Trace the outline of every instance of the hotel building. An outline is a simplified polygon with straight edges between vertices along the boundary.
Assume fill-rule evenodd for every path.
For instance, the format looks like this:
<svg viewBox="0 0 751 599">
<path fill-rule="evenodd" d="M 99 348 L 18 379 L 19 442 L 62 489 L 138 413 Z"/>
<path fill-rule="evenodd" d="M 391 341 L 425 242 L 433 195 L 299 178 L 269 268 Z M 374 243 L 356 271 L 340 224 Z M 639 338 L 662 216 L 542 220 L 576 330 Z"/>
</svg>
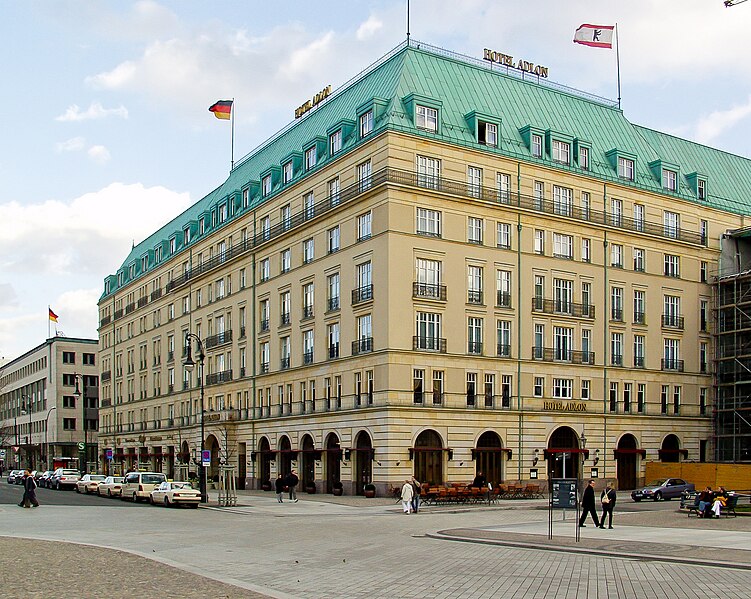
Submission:
<svg viewBox="0 0 751 599">
<path fill-rule="evenodd" d="M 643 480 L 646 461 L 713 460 L 718 450 L 713 431 L 714 397 L 713 285 L 725 232 L 741 228 L 749 208 L 749 160 L 630 123 L 615 103 L 525 73 L 411 41 L 399 46 L 333 93 L 326 91 L 296 111 L 300 117 L 237 164 L 221 185 L 134 248 L 114 274 L 106 277 L 100 304 L 100 457 L 110 448 L 115 470 L 146 464 L 173 474 L 178 463 L 197 461 L 202 420 L 213 476 L 223 461 L 236 467 L 240 483 L 255 488 L 296 466 L 304 486 L 327 492 L 340 480 L 346 493 L 359 493 L 368 482 L 383 492 L 412 473 L 422 482 L 469 481 L 481 469 L 492 483 L 544 481 L 551 476 L 596 476 L 630 489 Z M 191 371 L 184 367 L 188 332 L 201 339 L 203 365 Z"/>
</svg>

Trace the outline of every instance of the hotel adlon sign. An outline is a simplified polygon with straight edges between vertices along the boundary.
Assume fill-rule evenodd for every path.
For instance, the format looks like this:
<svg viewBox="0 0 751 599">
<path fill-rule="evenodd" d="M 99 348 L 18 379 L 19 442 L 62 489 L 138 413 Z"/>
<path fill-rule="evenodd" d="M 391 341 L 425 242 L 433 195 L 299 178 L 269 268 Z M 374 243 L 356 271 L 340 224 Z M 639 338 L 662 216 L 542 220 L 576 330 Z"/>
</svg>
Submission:
<svg viewBox="0 0 751 599">
<path fill-rule="evenodd" d="M 495 63 L 525 72 L 544 78 L 548 78 L 548 67 L 541 66 L 525 60 L 521 60 L 515 61 L 514 56 L 484 48 L 484 59 L 492 63 Z"/>
</svg>

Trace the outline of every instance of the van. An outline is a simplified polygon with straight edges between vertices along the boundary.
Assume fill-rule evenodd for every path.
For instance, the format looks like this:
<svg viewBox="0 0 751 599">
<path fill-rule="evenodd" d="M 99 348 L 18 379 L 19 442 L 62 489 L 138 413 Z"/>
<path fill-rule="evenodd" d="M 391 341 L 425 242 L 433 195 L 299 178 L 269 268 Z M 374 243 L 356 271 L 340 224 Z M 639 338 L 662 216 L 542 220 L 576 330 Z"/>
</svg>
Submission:
<svg viewBox="0 0 751 599">
<path fill-rule="evenodd" d="M 166 481 L 166 477 L 163 473 L 151 472 L 131 472 L 125 475 L 122 485 L 121 499 L 126 500 L 131 500 L 138 503 L 141 499 L 149 500 L 151 491 L 162 483 Z"/>
</svg>

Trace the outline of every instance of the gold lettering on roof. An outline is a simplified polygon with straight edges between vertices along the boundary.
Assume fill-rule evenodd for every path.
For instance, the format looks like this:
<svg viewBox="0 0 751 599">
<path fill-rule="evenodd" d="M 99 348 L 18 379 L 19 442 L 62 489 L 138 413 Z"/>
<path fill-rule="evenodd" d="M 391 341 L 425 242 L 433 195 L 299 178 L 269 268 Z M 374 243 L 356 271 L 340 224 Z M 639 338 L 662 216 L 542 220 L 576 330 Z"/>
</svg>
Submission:
<svg viewBox="0 0 751 599">
<path fill-rule="evenodd" d="M 323 101 L 331 94 L 331 85 L 328 86 L 316 94 L 311 99 L 307 101 L 295 110 L 295 118 L 299 118 Z"/>
<path fill-rule="evenodd" d="M 521 60 L 515 61 L 513 56 L 485 48 L 484 51 L 484 60 L 521 71 L 530 73 L 541 78 L 548 78 L 548 68 L 525 60 Z"/>
</svg>

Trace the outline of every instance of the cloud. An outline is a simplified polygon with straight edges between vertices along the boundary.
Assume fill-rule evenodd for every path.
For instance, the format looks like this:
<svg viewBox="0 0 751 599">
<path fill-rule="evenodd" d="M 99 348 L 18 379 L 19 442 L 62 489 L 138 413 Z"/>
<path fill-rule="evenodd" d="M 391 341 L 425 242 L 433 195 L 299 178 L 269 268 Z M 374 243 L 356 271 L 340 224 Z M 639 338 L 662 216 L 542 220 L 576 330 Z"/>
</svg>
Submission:
<svg viewBox="0 0 751 599">
<path fill-rule="evenodd" d="M 82 111 L 76 103 L 67 108 L 65 113 L 55 118 L 56 121 L 67 122 L 75 122 L 87 120 L 96 120 L 114 116 L 126 119 L 128 118 L 128 111 L 122 104 L 117 108 L 106 109 L 98 102 L 92 102 L 86 111 Z"/>
<path fill-rule="evenodd" d="M 0 286 L 0 309 L 5 308 L 12 308 L 18 306 L 19 303 L 17 294 L 13 286 L 7 283 L 2 283 Z"/>
<path fill-rule="evenodd" d="M 734 106 L 726 110 L 721 110 L 715 111 L 704 117 L 696 124 L 695 131 L 695 139 L 702 144 L 707 144 L 711 142 L 746 118 L 751 114 L 751 95 L 745 104 Z"/>
<path fill-rule="evenodd" d="M 105 147 L 100 145 L 96 145 L 89 148 L 87 152 L 92 161 L 98 164 L 102 165 L 108 163 L 111 157 L 109 150 Z"/>
<path fill-rule="evenodd" d="M 55 147 L 58 153 L 80 151 L 84 149 L 85 145 L 85 139 L 82 137 L 74 137 L 62 142 L 57 143 Z"/>
<path fill-rule="evenodd" d="M 133 80 L 136 75 L 136 64 L 130 60 L 122 63 L 109 72 L 102 73 L 86 78 L 85 82 L 96 89 L 116 89 L 126 85 Z"/>
<path fill-rule="evenodd" d="M 356 37 L 360 42 L 371 38 L 383 27 L 383 22 L 378 18 L 372 15 L 366 21 L 361 24 L 356 33 Z"/>
</svg>

